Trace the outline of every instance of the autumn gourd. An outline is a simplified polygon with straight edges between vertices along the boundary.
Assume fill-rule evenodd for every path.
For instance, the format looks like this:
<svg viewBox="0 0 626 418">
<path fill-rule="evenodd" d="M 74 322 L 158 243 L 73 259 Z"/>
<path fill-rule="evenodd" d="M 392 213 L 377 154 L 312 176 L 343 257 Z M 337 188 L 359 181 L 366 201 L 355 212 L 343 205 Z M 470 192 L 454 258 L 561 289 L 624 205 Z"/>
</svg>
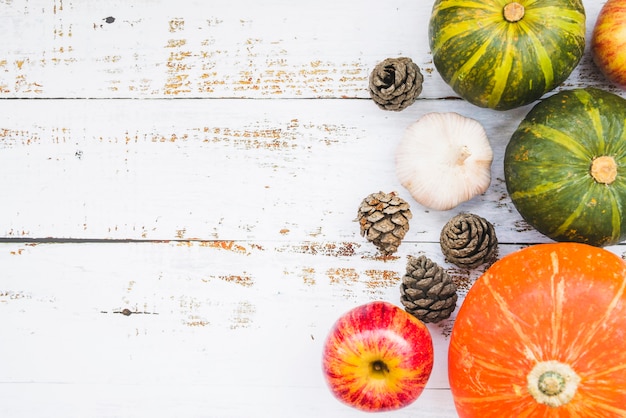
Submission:
<svg viewBox="0 0 626 418">
<path fill-rule="evenodd" d="M 456 408 L 461 418 L 545 417 L 626 417 L 626 278 L 626 263 L 616 255 L 604 249 L 578 243 L 550 243 L 532 246 L 507 255 L 492 265 L 475 283 L 469 291 L 457 315 L 451 336 L 448 361 L 449 379 Z"/>
<path fill-rule="evenodd" d="M 583 55 L 585 44 L 585 12 L 581 0 L 471 0 L 435 0 L 429 25 L 429 38 L 435 66 L 442 77 L 460 97 L 478 106 L 502 110 L 510 109 L 531 103 L 563 82 L 577 65 Z"/>
<path fill-rule="evenodd" d="M 525 220 L 540 232 L 557 241 L 576 241 L 598 246 L 615 244 L 626 239 L 626 100 L 614 94 L 594 88 L 587 88 L 560 92 L 537 104 L 526 116 L 514 133 L 506 148 L 504 159 L 504 167 L 506 186 L 514 205 Z"/>
</svg>

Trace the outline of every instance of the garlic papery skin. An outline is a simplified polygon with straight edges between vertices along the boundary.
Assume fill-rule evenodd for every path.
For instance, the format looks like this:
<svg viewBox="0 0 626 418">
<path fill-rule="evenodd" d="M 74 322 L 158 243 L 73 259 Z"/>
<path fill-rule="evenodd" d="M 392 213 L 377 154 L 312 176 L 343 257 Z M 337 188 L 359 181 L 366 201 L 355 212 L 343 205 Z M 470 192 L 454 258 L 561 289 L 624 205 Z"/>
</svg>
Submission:
<svg viewBox="0 0 626 418">
<path fill-rule="evenodd" d="M 491 166 L 493 159 L 493 152 L 485 130 L 478 121 L 453 112 L 433 112 L 424 115 L 408 127 L 396 151 L 396 174 L 400 182 L 418 203 L 433 210 L 448 210 L 485 192 L 491 183 Z"/>
</svg>

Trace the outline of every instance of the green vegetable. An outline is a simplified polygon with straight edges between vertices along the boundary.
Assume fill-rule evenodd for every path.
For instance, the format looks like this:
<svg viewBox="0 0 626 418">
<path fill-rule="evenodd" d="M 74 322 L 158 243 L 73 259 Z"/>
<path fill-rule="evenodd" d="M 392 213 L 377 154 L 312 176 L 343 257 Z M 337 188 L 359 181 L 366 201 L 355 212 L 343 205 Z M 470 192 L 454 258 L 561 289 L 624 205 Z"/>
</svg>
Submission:
<svg viewBox="0 0 626 418">
<path fill-rule="evenodd" d="M 502 110 L 512 109 L 533 102 L 562 83 L 570 74 L 582 57 L 585 46 L 585 12 L 581 0 L 436 0 L 433 7 L 429 28 L 430 45 L 435 66 L 443 78 L 461 97 L 478 106 Z"/>
<path fill-rule="evenodd" d="M 524 219 L 542 233 L 557 241 L 572 241 L 586 243 L 597 246 L 616 244 L 626 239 L 626 100 L 614 94 L 594 88 L 587 88 L 560 92 L 537 104 L 519 125 L 506 148 L 504 159 L 504 167 L 506 186 L 514 204 Z"/>
</svg>

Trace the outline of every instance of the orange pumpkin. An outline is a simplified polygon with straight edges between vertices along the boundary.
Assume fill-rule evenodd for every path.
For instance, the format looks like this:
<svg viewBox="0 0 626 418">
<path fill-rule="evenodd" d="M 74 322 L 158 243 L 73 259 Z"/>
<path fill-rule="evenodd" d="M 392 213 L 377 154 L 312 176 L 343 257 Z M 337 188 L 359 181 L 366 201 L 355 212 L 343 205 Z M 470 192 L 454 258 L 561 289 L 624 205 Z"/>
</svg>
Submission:
<svg viewBox="0 0 626 418">
<path fill-rule="evenodd" d="M 450 385 L 459 417 L 586 417 L 626 417 L 626 262 L 607 250 L 578 243 L 552 243 L 531 246 L 506 256 L 492 265 L 469 291 L 459 311 L 452 331 L 448 361 Z"/>
</svg>

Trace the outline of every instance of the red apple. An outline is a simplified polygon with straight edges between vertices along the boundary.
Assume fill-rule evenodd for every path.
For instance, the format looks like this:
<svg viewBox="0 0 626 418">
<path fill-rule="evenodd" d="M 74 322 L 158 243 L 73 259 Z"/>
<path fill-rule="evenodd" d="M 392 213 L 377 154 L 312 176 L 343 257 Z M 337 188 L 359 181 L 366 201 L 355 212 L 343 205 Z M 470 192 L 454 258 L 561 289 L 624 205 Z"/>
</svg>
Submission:
<svg viewBox="0 0 626 418">
<path fill-rule="evenodd" d="M 430 333 L 424 323 L 400 308 L 388 302 L 376 301 L 355 308 L 342 315 L 333 326 L 326 340 L 323 352 L 323 371 L 330 389 L 337 398 L 346 404 L 361 410 L 370 411 L 381 411 L 398 409 L 408 405 L 417 399 L 422 392 L 430 376 L 433 365 L 433 346 Z"/>
<path fill-rule="evenodd" d="M 609 81 L 621 87 L 626 89 L 626 0 L 608 0 L 602 8 L 597 18 L 592 35 L 591 48 L 593 59 L 597 66 Z"/>
</svg>

